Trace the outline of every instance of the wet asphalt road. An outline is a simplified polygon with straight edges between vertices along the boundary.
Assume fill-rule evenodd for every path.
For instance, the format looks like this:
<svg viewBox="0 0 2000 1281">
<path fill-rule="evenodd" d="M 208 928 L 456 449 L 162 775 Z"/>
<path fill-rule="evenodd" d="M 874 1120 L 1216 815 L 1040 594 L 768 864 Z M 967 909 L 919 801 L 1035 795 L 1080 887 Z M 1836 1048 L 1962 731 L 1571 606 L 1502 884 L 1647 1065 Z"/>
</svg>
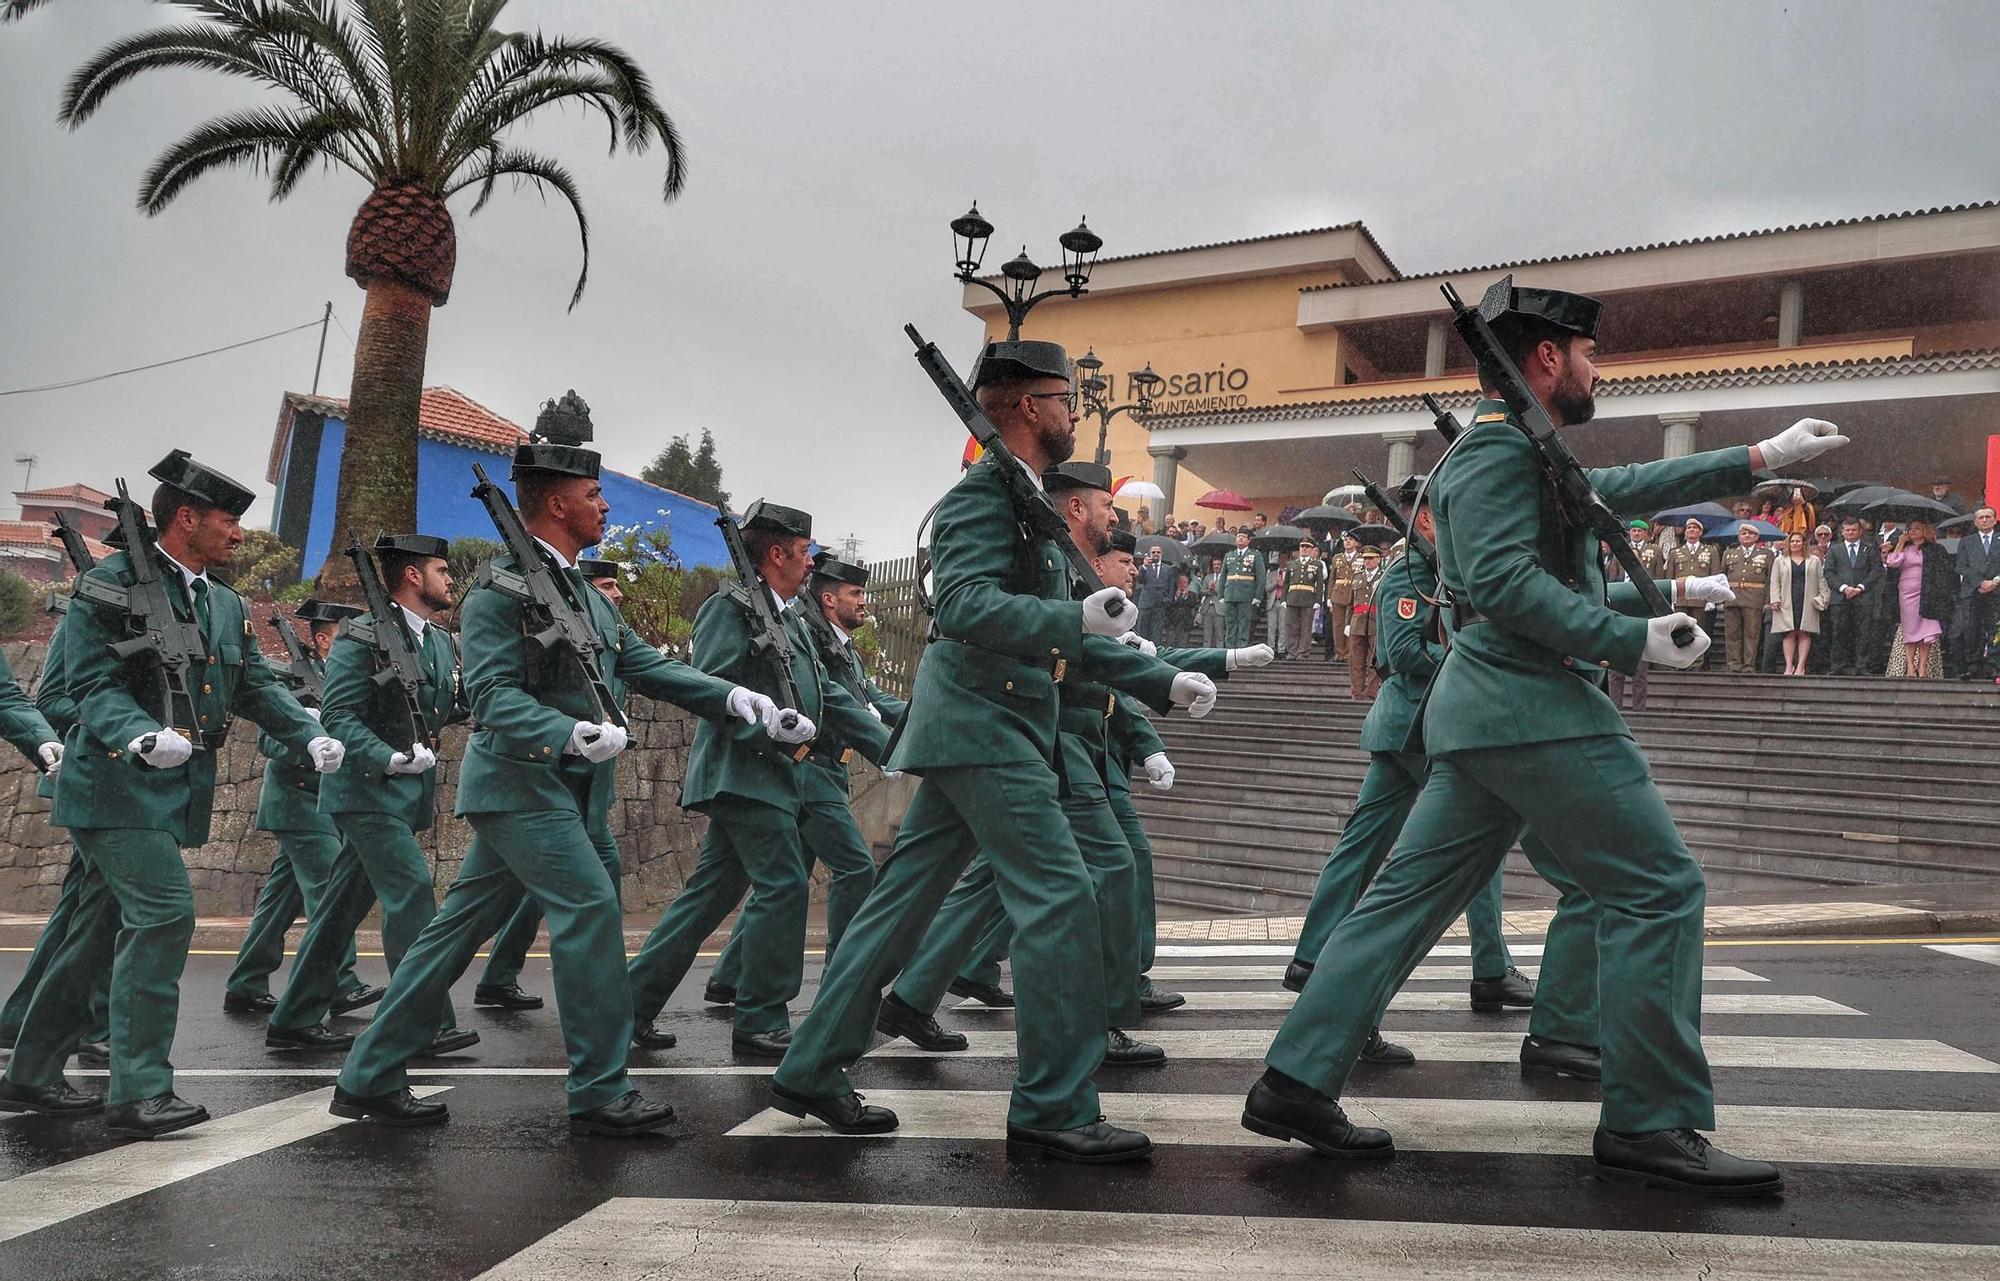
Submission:
<svg viewBox="0 0 2000 1281">
<path fill-rule="evenodd" d="M 733 1060 L 726 1013 L 701 1007 L 698 969 L 662 1021 L 681 1038 L 676 1050 L 633 1054 L 642 1090 L 673 1103 L 680 1119 L 667 1135 L 639 1141 L 571 1140 L 562 1118 L 562 1050 L 554 1013 L 473 1010 L 469 981 L 456 996 L 483 1044 L 413 1081 L 449 1087 L 450 1124 L 405 1132 L 347 1124 L 254 1150 L 117 1202 L 71 1215 L 0 1243 L 0 1278 L 146 1276 L 370 1278 L 477 1276 L 614 1197 L 814 1201 L 1589 1228 L 2000 1246 L 2000 1154 L 1978 1166 L 1784 1162 L 1789 1188 L 1783 1200 L 1733 1204 L 1615 1187 L 1591 1178 L 1586 1127 L 1566 1152 L 1401 1151 L 1393 1161 L 1349 1167 L 1254 1139 L 1162 1147 L 1149 1163 L 1089 1170 L 1009 1157 L 995 1127 L 972 1125 L 956 1137 L 873 1140 L 726 1136 L 766 1108 L 768 1065 Z M 1705 962 L 1744 968 L 1767 982 L 1709 985 L 1709 991 L 1813 995 L 1866 1016 L 1746 1014 L 1706 1018 L 1708 1036 L 1930 1040 L 2000 1064 L 2000 967 L 1906 943 L 1710 945 Z M 260 1020 L 220 1012 L 225 957 L 197 956 L 189 964 L 175 1055 L 180 1092 L 224 1118 L 326 1089 L 338 1057 L 266 1054 Z M 1814 1070 L 1771 1066 L 1715 1068 L 1720 1105 L 2000 1114 L 2000 1073 L 1990 1071 Z M 178 1140 L 122 1146 L 95 1121 L 0 1118 L 0 1237 L 11 1197 L 91 1156 L 112 1179 Z M 1512 1062 L 1429 1062 L 1401 1071 L 1363 1070 L 1352 1083 L 1356 1097 L 1515 1101 L 1594 1101 L 1594 1085 L 1523 1079 Z M 862 1090 L 1007 1091 L 1011 1058 L 871 1058 L 855 1073 Z M 1162 1068 L 1101 1071 L 1107 1111 L 1116 1119 L 1118 1091 L 1239 1097 L 1260 1069 L 1254 1059 L 1180 1058 Z M 1162 960 L 1155 978 L 1187 992 L 1277 991 L 1282 958 L 1176 956 Z M 1391 1013 L 1388 1032 L 1522 1031 L 1527 1014 L 1477 1015 L 1458 1009 Z M 1152 1018 L 1147 1030 L 1275 1029 L 1280 1011 L 1177 1011 Z M 1258 965 L 1269 973 L 1254 981 L 1175 981 L 1175 965 Z M 964 1029 L 1006 1028 L 1012 1016 L 943 1012 L 943 1022 Z M 547 995 L 548 961 L 534 959 L 523 985 Z M 26 955 L 0 952 L 0 982 L 11 985 Z M 1405 990 L 1463 993 L 1463 983 L 1434 981 Z M 379 982 L 383 962 L 367 957 L 362 970 Z"/>
</svg>

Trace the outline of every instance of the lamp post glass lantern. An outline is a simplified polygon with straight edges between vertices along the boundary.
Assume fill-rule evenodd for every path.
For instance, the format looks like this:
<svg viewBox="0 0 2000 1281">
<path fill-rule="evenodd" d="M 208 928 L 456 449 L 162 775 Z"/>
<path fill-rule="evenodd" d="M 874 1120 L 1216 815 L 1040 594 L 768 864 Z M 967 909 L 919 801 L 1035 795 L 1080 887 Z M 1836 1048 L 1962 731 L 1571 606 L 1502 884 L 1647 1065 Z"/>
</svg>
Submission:
<svg viewBox="0 0 2000 1281">
<path fill-rule="evenodd" d="M 1075 362 L 1079 373 L 1078 389 L 1084 414 L 1097 417 L 1099 423 L 1095 462 L 1108 466 L 1110 459 L 1107 440 L 1110 422 L 1120 413 L 1130 413 L 1137 419 L 1151 412 L 1152 400 L 1163 380 L 1151 369 L 1150 361 L 1142 370 L 1127 376 L 1137 398 L 1131 402 L 1114 406 L 1109 402 L 1114 383 L 1101 375 L 1104 363 L 1091 349 Z"/>
<path fill-rule="evenodd" d="M 1059 237 L 1064 285 L 1048 291 L 1033 292 L 1044 270 L 1027 255 L 1026 247 L 999 269 L 1006 282 L 1005 288 L 978 276 L 988 241 L 995 227 L 979 213 L 976 204 L 950 224 L 954 236 L 955 276 L 962 284 L 979 286 L 994 294 L 1005 308 L 1009 323 L 1008 341 L 1018 340 L 1023 319 L 1038 303 L 1055 296 L 1077 297 L 1085 292 L 1103 241 L 1083 222 Z"/>
</svg>

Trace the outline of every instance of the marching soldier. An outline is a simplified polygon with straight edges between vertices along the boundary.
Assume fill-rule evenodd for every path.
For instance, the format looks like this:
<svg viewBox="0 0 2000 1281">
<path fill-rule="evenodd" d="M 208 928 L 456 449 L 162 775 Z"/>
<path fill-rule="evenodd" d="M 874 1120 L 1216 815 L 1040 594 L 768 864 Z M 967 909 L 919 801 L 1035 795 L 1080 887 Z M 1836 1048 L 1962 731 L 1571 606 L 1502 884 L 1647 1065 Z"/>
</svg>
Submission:
<svg viewBox="0 0 2000 1281">
<path fill-rule="evenodd" d="M 1222 570 L 1222 602 L 1225 648 L 1239 648 L 1249 646 L 1257 603 L 1265 593 L 1265 559 L 1251 548 L 1251 535 L 1245 530 L 1236 534 L 1236 548 L 1224 556 Z"/>
<path fill-rule="evenodd" d="M 1373 701 L 1380 687 L 1375 648 L 1377 628 L 1375 597 L 1376 586 L 1381 576 L 1381 551 L 1370 545 L 1360 552 L 1360 570 L 1352 580 L 1348 627 L 1349 647 L 1348 651 L 1350 694 L 1355 701 Z"/>
<path fill-rule="evenodd" d="M 1450 650 L 1429 690 L 1422 726 L 1433 766 L 1393 854 L 1357 908 L 1334 931 L 1310 979 L 1266 1056 L 1267 1070 L 1245 1104 L 1246 1127 L 1338 1156 L 1385 1157 L 1394 1151 L 1387 1132 L 1351 1125 L 1336 1102 L 1356 1056 L 1396 988 L 1466 903 L 1487 885 L 1525 821 L 1603 912 L 1601 970 L 1603 1115 L 1592 1144 L 1600 1177 L 1714 1194 L 1764 1195 L 1783 1186 L 1775 1167 L 1724 1153 L 1699 1132 L 1714 1127 L 1712 1088 L 1699 1036 L 1703 883 L 1637 747 L 1592 669 L 1632 669 L 1640 657 L 1684 667 L 1701 656 L 1700 636 L 1683 648 L 1672 635 L 1693 622 L 1684 612 L 1651 619 L 1624 616 L 1607 607 L 1590 526 L 1568 518 L 1542 470 L 1532 438 L 1494 393 L 1500 375 L 1481 369 L 1488 396 L 1437 471 L 1430 490 L 1441 582 L 1454 596 Z M 1595 300 L 1502 282 L 1479 307 L 1557 425 L 1587 422 L 1593 413 Z M 1829 423 L 1806 419 L 1760 445 L 1590 472 L 1589 479 L 1612 508 L 1642 509 L 1751 488 L 1753 467 L 1786 468 L 1844 443 Z"/>
<path fill-rule="evenodd" d="M 435 619 L 451 609 L 454 583 L 447 564 L 445 539 L 421 534 L 381 535 L 372 548 L 394 617 L 350 617 L 330 650 L 322 720 L 350 745 L 354 766 L 320 788 L 319 809 L 340 833 L 341 847 L 322 912 L 310 920 L 283 996 L 270 1015 L 265 1046 L 277 1051 L 346 1049 L 355 1038 L 324 1026 L 336 1000 L 338 970 L 353 935 L 374 903 L 380 900 L 383 948 L 392 980 L 410 946 L 437 911 L 433 872 L 416 836 L 434 824 L 438 734 L 464 714 L 456 643 Z M 398 681 L 377 682 L 381 654 L 378 629 L 397 627 L 421 668 L 413 727 L 411 705 Z M 479 1042 L 478 1032 L 458 1028 L 449 1000 L 441 1002 L 436 1037 L 424 1050 L 425 1057 L 456 1052 Z"/>
<path fill-rule="evenodd" d="M 282 685 L 257 648 L 242 597 L 208 576 L 242 544 L 241 517 L 255 497 L 246 487 L 174 450 L 149 472 L 160 483 L 151 499 L 155 536 L 136 525 L 139 543 L 106 558 L 80 579 L 66 619 L 65 684 L 79 715 L 65 739 L 66 774 L 57 790 L 55 822 L 67 827 L 93 875 L 66 943 L 35 992 L 0 1089 L 0 1110 L 75 1115 L 108 1109 L 106 1128 L 122 1137 L 151 1138 L 206 1121 L 207 1111 L 176 1096 L 168 1055 L 174 1036 L 181 979 L 195 922 L 193 896 L 181 849 L 207 841 L 218 753 L 234 714 L 245 715 L 324 774 L 339 769 L 344 752 Z M 177 627 L 152 634 L 156 644 L 173 645 L 178 634 L 201 649 L 171 655 L 185 667 L 191 726 L 163 725 L 150 667 L 118 658 L 112 649 L 131 639 L 132 592 L 146 600 L 164 592 Z M 111 1081 L 108 1097 L 76 1091 L 62 1077 L 63 1062 L 90 1021 L 90 994 L 105 967 L 111 968 Z"/>
<path fill-rule="evenodd" d="M 558 578 L 601 644 L 603 681 L 614 710 L 627 684 L 707 718 L 736 717 L 775 730 L 782 712 L 769 699 L 669 659 L 639 639 L 574 567 L 578 552 L 601 541 L 608 509 L 598 479 L 600 455 L 576 446 L 531 441 L 516 448 L 513 472 L 521 521 L 535 546 L 508 549 L 486 564 L 463 606 L 464 690 L 476 721 L 460 774 L 456 811 L 471 822 L 475 839 L 438 912 L 406 953 L 375 1018 L 356 1042 L 343 1067 L 330 1109 L 336 1116 L 401 1126 L 447 1121 L 446 1105 L 413 1097 L 405 1065 L 433 1040 L 448 989 L 525 889 L 540 902 L 550 930 L 553 978 L 568 1057 L 567 1108 L 572 1135 L 630 1136 L 654 1131 L 673 1121 L 672 1108 L 648 1101 L 631 1085 L 626 1069 L 632 1014 L 618 894 L 589 835 L 587 818 L 609 804 L 613 760 L 629 741 L 622 726 L 596 719 L 603 715 L 577 663 L 553 653 L 544 661 L 527 652 L 534 616 L 512 586 L 536 557 Z"/>
<path fill-rule="evenodd" d="M 1746 523 L 1739 528 L 1737 545 L 1724 552 L 1722 569 L 1736 598 L 1723 609 L 1727 667 L 1730 672 L 1754 672 L 1758 666 L 1774 552 L 1762 544 L 1758 530 Z"/>
<path fill-rule="evenodd" d="M 879 719 L 828 675 L 802 615 L 788 608 L 812 571 L 810 514 L 761 500 L 747 508 L 740 529 L 758 581 L 728 585 L 703 603 L 694 622 L 692 665 L 729 683 L 782 698 L 786 689 L 770 655 L 759 648 L 757 618 L 748 593 L 764 591 L 791 643 L 789 674 L 799 700 L 797 727 L 764 732 L 704 721 L 689 754 L 681 805 L 711 819 L 696 868 L 628 967 L 636 1043 L 643 1048 L 668 1048 L 673 1042 L 652 1023 L 688 971 L 704 941 L 749 892 L 739 926 L 743 942 L 733 1001 L 732 1047 L 740 1054 L 781 1059 L 789 1041 L 789 1005 L 801 988 L 810 865 L 802 838 L 810 749 L 794 750 L 824 736 L 830 764 L 842 768 L 849 743 L 873 760 L 882 758 L 890 734 Z M 844 771 L 838 801 L 846 809 Z"/>
<path fill-rule="evenodd" d="M 269 992 L 269 978 L 283 963 L 285 936 L 303 912 L 309 922 L 320 914 L 340 849 L 339 835 L 331 820 L 319 812 L 320 776 L 308 762 L 294 761 L 282 742 L 267 734 L 260 736 L 259 750 L 267 759 L 253 828 L 275 834 L 276 851 L 234 966 L 225 983 L 224 1010 L 233 1013 L 268 1013 L 278 1002 Z M 308 597 L 293 616 L 308 625 L 307 660 L 324 676 L 325 660 L 340 621 L 360 612 L 357 608 Z M 350 934 L 338 974 L 331 1012 L 340 1015 L 379 1001 L 383 989 L 368 984 L 355 974 L 355 947 Z M 318 699 L 301 696 L 301 703 L 315 716 Z"/>
<path fill-rule="evenodd" d="M 1317 608 L 1326 593 L 1329 575 L 1327 565 L 1319 559 L 1317 543 L 1310 537 L 1301 539 L 1296 554 L 1286 562 L 1283 570 L 1284 610 L 1283 650 L 1286 658 L 1307 660 L 1311 653 L 1313 620 Z"/>
</svg>

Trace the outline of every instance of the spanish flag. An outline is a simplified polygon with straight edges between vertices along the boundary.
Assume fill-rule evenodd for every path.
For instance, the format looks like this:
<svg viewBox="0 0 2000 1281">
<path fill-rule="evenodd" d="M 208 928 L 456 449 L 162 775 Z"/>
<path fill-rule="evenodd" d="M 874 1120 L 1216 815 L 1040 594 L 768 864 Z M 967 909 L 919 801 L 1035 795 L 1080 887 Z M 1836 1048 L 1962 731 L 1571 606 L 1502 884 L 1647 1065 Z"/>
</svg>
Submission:
<svg viewBox="0 0 2000 1281">
<path fill-rule="evenodd" d="M 961 463 L 961 471 L 967 469 L 982 458 L 985 451 L 975 438 L 968 436 L 962 456 Z"/>
</svg>

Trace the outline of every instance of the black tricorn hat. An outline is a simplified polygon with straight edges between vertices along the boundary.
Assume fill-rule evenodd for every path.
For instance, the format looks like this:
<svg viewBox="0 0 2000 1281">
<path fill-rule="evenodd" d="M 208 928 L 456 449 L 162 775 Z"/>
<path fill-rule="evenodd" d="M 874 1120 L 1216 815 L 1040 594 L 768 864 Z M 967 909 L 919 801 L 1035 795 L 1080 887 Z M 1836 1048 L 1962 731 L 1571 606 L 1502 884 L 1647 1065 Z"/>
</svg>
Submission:
<svg viewBox="0 0 2000 1281">
<path fill-rule="evenodd" d="M 376 555 L 395 554 L 407 556 L 445 558 L 448 554 L 448 542 L 440 537 L 418 534 L 393 535 L 384 533 L 379 535 L 371 548 Z"/>
<path fill-rule="evenodd" d="M 1042 378 L 1071 379 L 1071 366 L 1064 348 L 1058 344 L 1044 341 L 1016 340 L 987 343 L 974 366 L 970 386 L 972 390 L 998 382 Z"/>
<path fill-rule="evenodd" d="M 1418 473 L 1405 478 L 1396 488 L 1395 497 L 1406 506 L 1416 501 L 1418 495 L 1427 479 L 1426 474 Z"/>
<path fill-rule="evenodd" d="M 1114 527 L 1110 533 L 1110 550 L 1131 553 L 1136 553 L 1137 547 L 1137 536 L 1128 529 L 1120 527 Z"/>
<path fill-rule="evenodd" d="M 799 537 L 812 538 L 812 517 L 804 511 L 759 499 L 751 504 L 744 512 L 740 522 L 742 529 L 763 529 Z"/>
<path fill-rule="evenodd" d="M 867 567 L 842 560 L 830 551 L 823 551 L 815 558 L 813 572 L 818 576 L 840 582 L 848 583 L 866 588 L 871 572 Z"/>
<path fill-rule="evenodd" d="M 579 557 L 576 562 L 576 566 L 586 579 L 616 579 L 622 568 L 622 562 L 612 559 L 593 557 Z"/>
<path fill-rule="evenodd" d="M 1538 319 L 1565 331 L 1585 337 L 1595 337 L 1602 310 L 1602 302 L 1584 295 L 1554 290 L 1514 286 L 1510 273 L 1488 289 L 1479 304 L 1478 313 L 1497 329 L 1504 329 L 1524 318 Z"/>
<path fill-rule="evenodd" d="M 597 479 L 600 473 L 601 456 L 597 451 L 578 446 L 537 441 L 516 445 L 509 479 L 518 479 L 524 471 L 530 471 Z"/>
<path fill-rule="evenodd" d="M 365 612 L 361 607 L 323 600 L 317 597 L 309 597 L 298 606 L 294 616 L 300 621 L 311 623 L 336 623 L 346 618 L 357 616 Z"/>
<path fill-rule="evenodd" d="M 1085 461 L 1070 461 L 1055 465 L 1042 474 L 1043 487 L 1051 493 L 1080 488 L 1096 489 L 1109 493 L 1112 488 L 1112 473 L 1107 465 Z"/>
<path fill-rule="evenodd" d="M 186 450 L 175 449 L 148 471 L 150 476 L 185 493 L 201 502 L 224 510 L 240 518 L 256 498 L 251 490 L 227 476 L 192 459 Z"/>
</svg>

